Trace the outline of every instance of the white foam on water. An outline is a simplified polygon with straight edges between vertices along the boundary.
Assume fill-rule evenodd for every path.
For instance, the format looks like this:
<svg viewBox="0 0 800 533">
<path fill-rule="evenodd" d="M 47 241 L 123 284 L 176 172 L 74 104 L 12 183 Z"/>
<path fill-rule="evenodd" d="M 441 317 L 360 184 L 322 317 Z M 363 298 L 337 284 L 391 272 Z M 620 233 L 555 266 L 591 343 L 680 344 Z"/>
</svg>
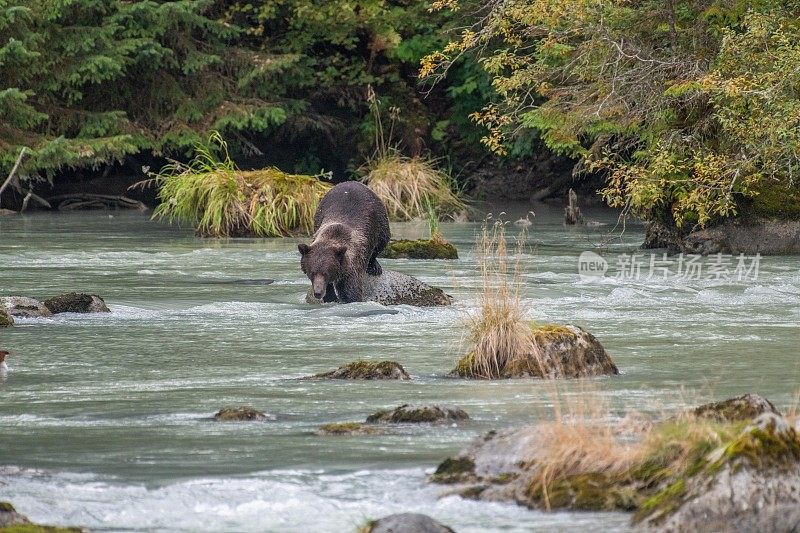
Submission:
<svg viewBox="0 0 800 533">
<path fill-rule="evenodd" d="M 204 532 L 236 531 L 241 532 L 350 532 L 370 519 L 403 512 L 422 512 L 463 533 L 490 531 L 524 532 L 535 531 L 582 531 L 602 525 L 604 531 L 627 531 L 629 517 L 619 513 L 541 513 L 511 504 L 472 501 L 453 496 L 438 498 L 442 488 L 425 483 L 425 472 L 420 469 L 361 471 L 343 474 L 291 470 L 256 473 L 249 476 L 184 480 L 159 486 L 124 484 L 113 478 L 68 473 L 52 474 L 47 472 L 7 468 L 0 471 L 0 500 L 11 500 L 18 510 L 36 522 L 79 525 L 95 531 L 181 531 Z"/>
</svg>

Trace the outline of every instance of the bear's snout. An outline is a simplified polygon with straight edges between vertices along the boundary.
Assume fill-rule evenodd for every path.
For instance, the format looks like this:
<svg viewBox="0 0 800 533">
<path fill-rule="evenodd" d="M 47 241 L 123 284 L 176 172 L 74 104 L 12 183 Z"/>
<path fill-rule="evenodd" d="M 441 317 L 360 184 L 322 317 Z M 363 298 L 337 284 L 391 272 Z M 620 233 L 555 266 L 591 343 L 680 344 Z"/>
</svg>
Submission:
<svg viewBox="0 0 800 533">
<path fill-rule="evenodd" d="M 315 276 L 312 282 L 313 287 L 313 291 L 315 298 L 319 299 L 323 299 L 325 295 L 326 291 L 326 281 L 323 276 L 319 275 Z"/>
</svg>

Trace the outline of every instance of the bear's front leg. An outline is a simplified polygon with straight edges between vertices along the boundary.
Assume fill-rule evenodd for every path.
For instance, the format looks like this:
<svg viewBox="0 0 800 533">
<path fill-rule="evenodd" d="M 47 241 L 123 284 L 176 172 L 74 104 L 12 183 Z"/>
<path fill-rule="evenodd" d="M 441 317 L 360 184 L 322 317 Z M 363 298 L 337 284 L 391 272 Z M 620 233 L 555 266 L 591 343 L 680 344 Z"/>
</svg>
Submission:
<svg viewBox="0 0 800 533">
<path fill-rule="evenodd" d="M 340 303 L 350 303 L 363 301 L 363 291 L 362 280 L 360 276 L 349 276 L 338 284 L 337 289 Z"/>
<path fill-rule="evenodd" d="M 376 276 L 380 276 L 382 273 L 382 268 L 377 260 L 378 251 L 375 251 L 370 259 L 368 264 L 366 268 L 366 273 L 370 275 Z"/>
</svg>

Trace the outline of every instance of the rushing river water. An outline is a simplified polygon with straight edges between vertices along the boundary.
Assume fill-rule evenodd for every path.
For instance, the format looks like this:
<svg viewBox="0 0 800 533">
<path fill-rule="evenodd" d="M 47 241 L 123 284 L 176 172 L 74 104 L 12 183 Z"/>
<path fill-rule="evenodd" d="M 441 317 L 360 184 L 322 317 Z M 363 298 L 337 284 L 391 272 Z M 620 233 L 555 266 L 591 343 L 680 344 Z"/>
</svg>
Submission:
<svg viewBox="0 0 800 533">
<path fill-rule="evenodd" d="M 203 240 L 186 231 L 131 214 L 36 215 L 0 218 L 0 295 L 28 295 L 41 298 L 72 290 L 102 294 L 113 313 L 19 320 L 16 327 L 0 331 L 0 348 L 12 351 L 7 375 L 0 376 L 0 496 L 37 522 L 83 525 L 95 530 L 347 532 L 369 519 L 407 510 L 426 513 L 461 532 L 627 530 L 628 516 L 616 513 L 543 513 L 508 504 L 478 502 L 438 496 L 440 489 L 424 480 L 441 459 L 456 452 L 485 430 L 529 423 L 551 416 L 554 397 L 590 393 L 607 402 L 616 417 L 632 409 L 656 414 L 701 400 L 758 391 L 783 409 L 792 404 L 800 373 L 800 275 L 797 257 L 763 258 L 745 278 L 731 276 L 649 276 L 649 254 L 639 272 L 625 270 L 625 258 L 643 239 L 642 225 L 632 225 L 603 249 L 611 270 L 602 278 L 579 278 L 578 255 L 599 242 L 617 219 L 611 212 L 590 212 L 589 218 L 609 224 L 598 228 L 564 228 L 559 208 L 538 207 L 525 247 L 523 298 L 533 320 L 584 325 L 602 341 L 623 373 L 618 377 L 551 384 L 520 380 L 488 382 L 446 379 L 459 354 L 465 314 L 475 307 L 479 275 L 472 250 L 480 224 L 442 224 L 443 234 L 460 249 L 458 261 L 381 260 L 384 267 L 399 270 L 441 287 L 457 299 L 451 308 L 421 309 L 401 306 L 391 310 L 372 303 L 314 306 L 302 302 L 309 283 L 300 272 L 295 239 Z M 325 422 L 362 420 L 375 410 L 407 403 L 436 403 L 462 406 L 472 420 L 457 427 L 401 427 L 389 435 L 354 437 L 318 436 L 313 431 Z M 406 382 L 333 382 L 296 380 L 358 358 L 399 361 L 414 378 Z M 248 404 L 277 416 L 276 422 L 217 424 L 208 420 L 219 407 Z M 427 231 L 422 223 L 394 224 L 395 235 L 419 238 Z M 269 286 L 254 280 L 275 279 Z"/>
</svg>

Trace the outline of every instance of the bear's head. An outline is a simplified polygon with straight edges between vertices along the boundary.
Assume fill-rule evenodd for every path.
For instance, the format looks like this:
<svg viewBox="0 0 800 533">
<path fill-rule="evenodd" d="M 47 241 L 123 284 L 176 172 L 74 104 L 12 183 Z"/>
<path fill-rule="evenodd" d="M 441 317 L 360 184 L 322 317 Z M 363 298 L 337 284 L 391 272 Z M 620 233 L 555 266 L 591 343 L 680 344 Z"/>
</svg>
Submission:
<svg viewBox="0 0 800 533">
<path fill-rule="evenodd" d="M 322 241 L 311 245 L 299 244 L 298 249 L 302 255 L 301 262 L 302 271 L 308 276 L 312 283 L 314 297 L 318 299 L 324 299 L 328 285 L 336 283 L 345 277 L 347 270 L 347 248 L 341 244 Z"/>
</svg>

